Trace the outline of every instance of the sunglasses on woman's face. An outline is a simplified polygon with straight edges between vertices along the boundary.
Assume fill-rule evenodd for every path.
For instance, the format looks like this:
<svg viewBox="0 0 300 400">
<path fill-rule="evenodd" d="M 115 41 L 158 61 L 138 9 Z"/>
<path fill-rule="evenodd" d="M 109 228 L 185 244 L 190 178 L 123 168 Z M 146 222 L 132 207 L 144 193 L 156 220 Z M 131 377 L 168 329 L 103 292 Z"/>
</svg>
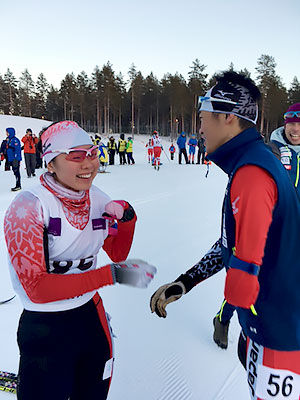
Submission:
<svg viewBox="0 0 300 400">
<path fill-rule="evenodd" d="M 83 149 L 79 148 L 73 149 L 65 149 L 67 150 L 61 149 L 53 151 L 49 151 L 43 154 L 43 156 L 50 153 L 66 154 L 67 155 L 65 159 L 69 161 L 78 162 L 83 162 L 86 158 L 87 157 L 91 160 L 95 160 L 98 156 L 98 147 L 100 147 L 96 145 L 88 149 Z"/>
</svg>

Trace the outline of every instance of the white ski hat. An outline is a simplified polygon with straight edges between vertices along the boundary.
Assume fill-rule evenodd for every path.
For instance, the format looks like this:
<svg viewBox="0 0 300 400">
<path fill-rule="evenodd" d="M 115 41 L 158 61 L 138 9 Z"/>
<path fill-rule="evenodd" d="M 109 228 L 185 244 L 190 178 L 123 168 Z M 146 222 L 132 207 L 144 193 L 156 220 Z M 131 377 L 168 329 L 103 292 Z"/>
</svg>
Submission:
<svg viewBox="0 0 300 400">
<path fill-rule="evenodd" d="M 87 145 L 94 145 L 88 133 L 81 128 L 79 126 L 76 122 L 72 121 L 62 121 L 49 126 L 43 133 L 41 137 L 42 143 L 43 153 L 43 157 L 47 164 L 58 155 L 59 150 L 67 150 L 78 146 Z"/>
</svg>

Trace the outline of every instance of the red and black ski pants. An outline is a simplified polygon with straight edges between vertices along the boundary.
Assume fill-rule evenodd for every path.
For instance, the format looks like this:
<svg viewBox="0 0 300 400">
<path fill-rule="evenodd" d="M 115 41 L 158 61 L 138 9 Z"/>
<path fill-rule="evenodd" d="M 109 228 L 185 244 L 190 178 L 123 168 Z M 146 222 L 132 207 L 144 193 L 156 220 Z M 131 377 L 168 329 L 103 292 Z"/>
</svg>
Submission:
<svg viewBox="0 0 300 400">
<path fill-rule="evenodd" d="M 103 400 L 107 398 L 111 377 L 103 380 L 103 374 L 106 363 L 112 358 L 112 344 L 110 328 L 107 321 L 100 296 L 96 294 L 89 302 L 75 309 L 57 312 L 36 312 L 24 310 L 20 319 L 18 331 L 18 343 L 20 351 L 20 359 L 18 379 L 17 399 L 22 400 L 81 400 L 92 399 Z"/>
</svg>

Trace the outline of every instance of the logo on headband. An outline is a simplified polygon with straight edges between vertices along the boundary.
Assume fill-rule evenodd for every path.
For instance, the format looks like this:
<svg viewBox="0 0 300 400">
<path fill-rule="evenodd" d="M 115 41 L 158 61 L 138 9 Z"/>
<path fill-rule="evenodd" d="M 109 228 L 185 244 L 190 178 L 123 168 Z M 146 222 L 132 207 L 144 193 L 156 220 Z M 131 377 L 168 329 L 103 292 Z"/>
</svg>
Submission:
<svg viewBox="0 0 300 400">
<path fill-rule="evenodd" d="M 215 97 L 224 99 L 225 100 L 231 100 L 231 98 L 227 97 L 227 95 L 231 95 L 235 94 L 231 92 L 227 92 L 220 90 L 216 90 L 220 93 L 216 93 L 215 96 Z"/>
</svg>

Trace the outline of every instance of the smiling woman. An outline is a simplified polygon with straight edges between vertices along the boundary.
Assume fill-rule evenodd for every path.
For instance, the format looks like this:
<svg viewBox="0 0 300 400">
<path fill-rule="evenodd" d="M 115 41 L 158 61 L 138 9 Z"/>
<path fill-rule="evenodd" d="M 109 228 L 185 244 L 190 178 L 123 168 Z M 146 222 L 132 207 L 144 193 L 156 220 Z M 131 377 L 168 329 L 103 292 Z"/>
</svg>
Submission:
<svg viewBox="0 0 300 400">
<path fill-rule="evenodd" d="M 55 180 L 67 188 L 77 191 L 83 190 L 87 190 L 90 188 L 99 168 L 98 146 L 83 145 L 70 150 L 62 151 L 52 160 L 48 164 L 48 171 L 52 173 L 55 177 Z"/>
<path fill-rule="evenodd" d="M 49 170 L 41 176 L 41 184 L 22 193 L 13 200 L 5 216 L 4 229 L 10 261 L 9 267 L 14 288 L 22 302 L 24 309 L 19 322 L 18 337 L 20 356 L 18 383 L 18 399 L 25 400 L 83 400 L 89 398 L 106 399 L 112 375 L 114 357 L 111 330 L 97 289 L 106 285 L 120 283 L 138 287 L 146 287 L 156 271 L 154 267 L 141 260 L 125 261 L 131 247 L 136 223 L 136 215 L 129 203 L 123 200 L 111 201 L 110 197 L 92 184 L 99 166 L 97 150 L 87 133 L 72 121 L 63 121 L 50 125 L 42 135 L 43 155 Z M 97 268 L 97 254 L 102 247 L 114 263 Z"/>
</svg>

